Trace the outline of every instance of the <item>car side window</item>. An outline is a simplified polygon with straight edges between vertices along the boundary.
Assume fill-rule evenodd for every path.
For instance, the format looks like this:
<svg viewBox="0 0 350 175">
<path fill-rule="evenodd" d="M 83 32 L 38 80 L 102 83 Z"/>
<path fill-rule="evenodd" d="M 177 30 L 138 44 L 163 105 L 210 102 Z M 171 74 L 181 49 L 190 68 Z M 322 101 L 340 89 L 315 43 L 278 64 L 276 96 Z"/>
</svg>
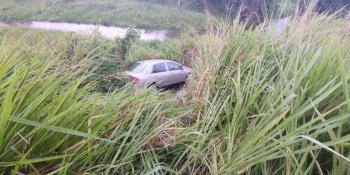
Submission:
<svg viewBox="0 0 350 175">
<path fill-rule="evenodd" d="M 164 72 L 168 71 L 166 69 L 166 67 L 164 63 L 160 63 L 153 65 L 153 69 L 152 73 L 157 73 Z"/>
<path fill-rule="evenodd" d="M 172 62 L 168 62 L 167 65 L 169 69 L 169 71 L 180 70 L 182 69 L 182 66 L 178 64 Z"/>
</svg>

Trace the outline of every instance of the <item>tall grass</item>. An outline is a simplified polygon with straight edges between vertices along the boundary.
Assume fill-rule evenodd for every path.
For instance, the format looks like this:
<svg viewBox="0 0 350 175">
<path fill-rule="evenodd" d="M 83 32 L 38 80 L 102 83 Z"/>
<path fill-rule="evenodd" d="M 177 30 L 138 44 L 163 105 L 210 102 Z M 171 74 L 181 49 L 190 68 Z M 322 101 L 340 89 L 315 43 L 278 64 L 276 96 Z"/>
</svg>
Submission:
<svg viewBox="0 0 350 175">
<path fill-rule="evenodd" d="M 86 172 L 131 172 L 134 168 L 133 161 L 142 157 L 152 145 L 158 142 L 156 138 L 165 130 L 175 123 L 174 121 L 177 117 L 185 114 L 181 107 L 176 107 L 175 101 L 165 95 L 166 100 L 161 99 L 151 92 L 133 92 L 129 86 L 119 89 L 115 92 L 107 95 L 91 92 L 94 85 L 84 83 L 87 77 L 81 71 L 74 71 L 61 65 L 61 56 L 49 55 L 41 50 L 50 49 L 41 43 L 28 47 L 19 40 L 17 45 L 12 46 L 6 45 L 7 41 L 5 37 L 0 48 L 1 62 L 0 78 L 1 82 L 0 91 L 1 98 L 0 143 L 0 168 L 5 174 L 23 172 L 49 173 L 54 174 L 59 173 Z M 136 171 L 147 171 L 146 167 Z"/>
<path fill-rule="evenodd" d="M 11 47 L 4 38 L 0 50 L 0 102 L 1 108 L 0 133 L 0 171 L 9 174 L 36 172 L 38 174 L 79 174 L 87 173 L 96 174 L 346 174 L 350 173 L 349 86 L 349 78 L 348 74 L 350 37 L 349 32 L 349 19 L 340 19 L 335 15 L 314 15 L 311 10 L 303 15 L 292 18 L 285 35 L 277 37 L 265 26 L 249 29 L 237 20 L 230 24 L 219 22 L 212 24 L 205 35 L 198 37 L 196 55 L 192 60 L 193 74 L 185 88 L 175 96 L 168 92 L 157 94 L 151 90 L 139 91 L 126 86 L 104 95 L 93 91 L 94 83 L 84 83 L 87 74 L 62 68 L 61 56 L 54 52 L 50 55 L 42 51 L 45 46 L 38 45 L 29 47 L 19 42 Z"/>
<path fill-rule="evenodd" d="M 197 132 L 187 153 L 191 155 L 183 168 L 184 171 L 201 174 L 200 169 L 211 174 L 315 174 L 320 173 L 344 174 L 349 173 L 349 90 L 348 86 L 349 46 L 350 41 L 348 24 L 350 19 L 338 19 L 336 15 L 330 16 L 321 15 L 317 16 L 312 11 L 294 18 L 290 22 L 288 31 L 282 37 L 277 37 L 263 26 L 248 31 L 236 20 L 232 26 L 227 26 L 220 23 L 214 25 L 213 29 L 208 31 L 208 37 L 202 40 L 201 52 L 196 63 L 197 67 L 193 82 L 190 86 L 190 98 L 198 107 L 201 112 L 195 115 Z M 195 169 L 188 169 L 188 165 L 199 166 Z"/>
</svg>

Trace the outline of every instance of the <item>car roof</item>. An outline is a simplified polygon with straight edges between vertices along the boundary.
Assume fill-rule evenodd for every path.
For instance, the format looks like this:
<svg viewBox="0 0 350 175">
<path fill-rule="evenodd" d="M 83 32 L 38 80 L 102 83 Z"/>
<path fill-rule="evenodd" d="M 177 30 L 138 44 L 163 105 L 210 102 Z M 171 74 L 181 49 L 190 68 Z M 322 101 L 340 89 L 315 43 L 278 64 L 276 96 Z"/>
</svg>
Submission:
<svg viewBox="0 0 350 175">
<path fill-rule="evenodd" d="M 154 59 L 150 60 L 145 60 L 139 61 L 139 63 L 152 64 L 162 63 L 167 62 L 174 62 L 176 61 L 161 59 Z"/>
</svg>

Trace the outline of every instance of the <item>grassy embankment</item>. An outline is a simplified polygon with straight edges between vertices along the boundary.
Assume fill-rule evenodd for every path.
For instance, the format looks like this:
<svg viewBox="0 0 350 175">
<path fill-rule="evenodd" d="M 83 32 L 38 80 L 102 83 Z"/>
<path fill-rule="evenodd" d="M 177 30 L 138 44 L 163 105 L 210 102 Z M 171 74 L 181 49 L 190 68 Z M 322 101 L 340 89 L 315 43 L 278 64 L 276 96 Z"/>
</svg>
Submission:
<svg viewBox="0 0 350 175">
<path fill-rule="evenodd" d="M 190 29 L 202 29 L 205 27 L 206 19 L 204 14 L 185 9 L 181 9 L 171 6 L 165 6 L 133 0 L 101 0 L 97 1 L 93 0 L 78 1 L 70 0 L 48 0 L 44 1 L 30 0 L 22 0 L 16 1 L 0 0 L 0 19 L 7 20 L 15 20 L 26 21 L 35 20 L 60 22 L 92 23 L 96 24 L 124 26 L 134 25 L 139 28 L 162 29 L 168 29 L 180 31 Z"/>
<path fill-rule="evenodd" d="M 192 78 L 179 96 L 175 97 L 169 93 L 157 94 L 151 90 L 143 91 L 135 91 L 126 86 L 104 95 L 93 90 L 94 83 L 85 79 L 90 77 L 90 67 L 96 67 L 89 60 L 99 60 L 114 54 L 103 46 L 90 44 L 67 50 L 67 41 L 53 34 L 29 33 L 19 41 L 17 36 L 6 35 L 1 31 L 0 60 L 0 114 L 0 171 L 7 173 L 25 172 L 71 174 L 93 173 L 98 174 L 278 174 L 350 174 L 349 163 L 350 136 L 349 121 L 350 116 L 349 73 L 349 19 L 337 19 L 333 16 L 315 16 L 308 10 L 305 15 L 291 21 L 288 32 L 280 38 L 276 38 L 262 27 L 248 30 L 236 21 L 230 26 L 218 23 L 209 28 L 206 35 L 196 37 L 194 56 L 191 63 L 194 70 Z M 85 66 L 74 69 L 69 65 L 74 60 Z"/>
</svg>

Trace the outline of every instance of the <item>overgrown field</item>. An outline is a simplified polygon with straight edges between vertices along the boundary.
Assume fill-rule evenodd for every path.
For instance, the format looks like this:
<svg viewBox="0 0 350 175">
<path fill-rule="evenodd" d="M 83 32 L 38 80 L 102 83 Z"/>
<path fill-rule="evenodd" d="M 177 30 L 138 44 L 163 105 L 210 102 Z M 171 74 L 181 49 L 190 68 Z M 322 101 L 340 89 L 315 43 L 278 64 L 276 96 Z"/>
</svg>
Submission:
<svg viewBox="0 0 350 175">
<path fill-rule="evenodd" d="M 36 20 L 56 22 L 65 22 L 90 23 L 107 25 L 126 26 L 133 25 L 137 27 L 143 28 L 160 29 L 158 28 L 167 29 L 178 30 L 180 31 L 190 29 L 202 29 L 205 27 L 206 19 L 204 14 L 185 9 L 179 9 L 175 6 L 169 6 L 161 5 L 135 0 L 98 0 L 100 1 L 90 0 L 79 1 L 71 0 L 4 0 L 0 0 L 0 19 L 7 20 L 16 20 L 25 21 Z"/>
<path fill-rule="evenodd" d="M 285 35 L 277 37 L 261 26 L 249 30 L 237 20 L 229 25 L 222 22 L 212 22 L 205 35 L 186 37 L 177 41 L 166 41 L 161 47 L 155 43 L 134 43 L 133 48 L 123 60 L 116 58 L 113 42 L 98 42 L 100 38 L 81 39 L 68 36 L 62 37 L 61 33 L 44 34 L 39 31 L 27 31 L 23 29 L 0 29 L 0 116 L 0 171 L 4 174 L 28 173 L 45 174 L 266 174 L 350 174 L 350 97 L 349 93 L 350 19 L 340 19 L 335 16 L 315 16 L 309 8 L 303 15 L 291 20 Z M 120 68 L 109 75 L 118 75 L 123 64 L 134 61 L 139 57 L 173 57 L 193 67 L 193 74 L 189 82 L 176 96 L 170 92 L 158 93 L 151 89 L 135 90 L 129 85 L 121 85 L 106 93 L 102 93 L 95 87 L 99 85 L 94 79 L 102 59 L 116 60 L 103 65 L 113 65 Z M 153 50 L 154 54 L 149 54 L 144 50 Z M 165 47 L 166 52 L 159 52 Z"/>
</svg>

